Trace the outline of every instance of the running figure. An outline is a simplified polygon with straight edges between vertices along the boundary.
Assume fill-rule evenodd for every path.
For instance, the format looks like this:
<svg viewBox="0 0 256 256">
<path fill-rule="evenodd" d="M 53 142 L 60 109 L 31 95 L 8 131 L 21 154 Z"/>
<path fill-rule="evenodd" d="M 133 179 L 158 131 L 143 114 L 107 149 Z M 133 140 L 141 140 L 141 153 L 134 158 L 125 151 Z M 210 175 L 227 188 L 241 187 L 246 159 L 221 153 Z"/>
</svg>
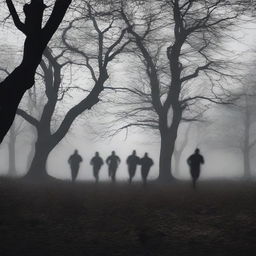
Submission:
<svg viewBox="0 0 256 256">
<path fill-rule="evenodd" d="M 111 177 L 113 183 L 114 181 L 115 183 L 115 177 L 117 168 L 121 161 L 119 157 L 115 154 L 115 151 L 112 151 L 112 153 L 106 160 L 106 162 L 108 166 L 109 173 L 109 177 Z"/>
<path fill-rule="evenodd" d="M 204 164 L 204 159 L 202 155 L 200 155 L 200 150 L 197 148 L 193 154 L 187 159 L 187 162 L 190 167 L 190 171 L 192 178 L 193 187 L 195 190 L 196 186 L 196 182 L 200 175 L 200 165 L 203 164 Z"/>
<path fill-rule="evenodd" d="M 136 157 L 136 152 L 137 151 L 133 150 L 132 155 L 128 156 L 127 161 L 126 161 L 128 166 L 129 180 L 129 184 L 131 184 L 132 180 L 132 178 L 135 176 L 137 165 L 141 164 L 140 163 L 140 159 L 137 155 Z"/>
<path fill-rule="evenodd" d="M 80 161 L 81 162 L 83 161 L 82 157 L 78 154 L 78 150 L 75 150 L 73 154 L 69 157 L 68 162 L 70 164 L 71 172 L 71 176 L 73 183 L 76 180 L 78 173 L 80 165 Z"/>
<path fill-rule="evenodd" d="M 90 163 L 93 167 L 93 174 L 96 180 L 96 183 L 98 183 L 99 177 L 99 171 L 101 167 L 104 163 L 102 158 L 100 157 L 98 152 L 96 152 L 94 157 L 91 159 Z"/>
<path fill-rule="evenodd" d="M 143 184 L 144 185 L 146 185 L 147 181 L 147 177 L 150 169 L 151 167 L 154 163 L 152 159 L 148 157 L 148 153 L 145 153 L 144 157 L 143 158 L 142 157 L 140 161 L 141 167 L 141 173 Z"/>
</svg>

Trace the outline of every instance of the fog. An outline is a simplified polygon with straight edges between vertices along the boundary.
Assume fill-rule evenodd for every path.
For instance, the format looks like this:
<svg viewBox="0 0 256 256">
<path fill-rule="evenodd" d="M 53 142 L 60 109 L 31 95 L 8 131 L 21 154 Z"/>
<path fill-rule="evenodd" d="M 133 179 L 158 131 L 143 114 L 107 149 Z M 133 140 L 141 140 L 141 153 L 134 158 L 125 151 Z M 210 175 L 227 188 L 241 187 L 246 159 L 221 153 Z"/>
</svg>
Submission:
<svg viewBox="0 0 256 256">
<path fill-rule="evenodd" d="M 102 128 L 97 126 L 97 122 L 101 123 L 112 118 L 107 116 L 93 115 L 96 110 L 100 108 L 104 108 L 104 103 L 99 103 L 99 107 L 93 107 L 85 117 L 81 117 L 72 127 L 72 129 L 50 154 L 47 163 L 47 170 L 50 175 L 65 180 L 71 177 L 68 161 L 69 156 L 77 149 L 83 160 L 79 171 L 78 180 L 93 180 L 92 167 L 89 162 L 97 150 L 105 161 L 114 149 L 117 155 L 121 158 L 121 163 L 117 171 L 117 180 L 127 180 L 128 176 L 126 160 L 128 156 L 133 150 L 137 150 L 137 155 L 142 157 L 146 151 L 155 162 L 149 174 L 149 179 L 154 179 L 158 177 L 159 171 L 159 160 L 160 142 L 157 133 L 137 128 L 130 128 L 114 135 L 105 136 L 101 136 Z M 174 167 L 173 174 L 180 179 L 190 179 L 189 168 L 186 161 L 189 156 L 194 152 L 195 148 L 199 147 L 205 159 L 205 163 L 202 168 L 201 179 L 216 178 L 237 178 L 243 176 L 243 171 L 242 156 L 239 150 L 223 145 L 216 145 L 206 138 L 213 132 L 209 126 L 203 122 L 191 122 L 192 129 L 189 134 L 189 141 L 182 153 L 179 173 L 176 172 Z M 227 48 L 236 56 L 240 59 L 240 63 L 251 63 L 255 58 L 255 54 L 254 43 L 256 39 L 255 25 L 249 22 L 240 29 L 234 32 L 233 36 L 237 38 L 237 41 L 230 41 L 225 43 Z M 33 143 L 33 137 L 29 131 L 19 133 L 16 143 L 16 162 L 17 174 L 20 176 L 25 175 L 27 171 L 27 159 Z M 9 64 L 11 68 L 18 62 L 21 50 L 20 46 L 23 39 L 19 33 L 9 29 L 2 28 L 1 33 L 1 41 L 6 43 L 1 46 L 3 54 L 5 52 L 4 48 L 8 45 L 16 51 L 17 55 Z M 129 84 L 129 76 L 125 71 L 125 65 L 122 64 L 114 70 L 119 71 L 111 76 L 113 84 L 118 84 L 122 81 L 122 85 Z M 1 163 L 0 172 L 1 175 L 6 175 L 8 171 L 8 154 L 7 150 L 8 138 L 2 144 L 0 150 L 0 159 Z M 209 121 L 214 123 L 216 117 L 215 112 L 221 113 L 222 109 L 212 105 L 210 113 L 206 115 Z M 105 162 L 100 172 L 100 180 L 108 180 L 107 167 Z M 80 98 L 79 93 L 75 92 L 69 102 L 67 99 L 62 110 Z M 182 127 L 188 124 L 182 124 L 178 134 L 177 145 L 184 135 L 184 130 Z M 138 170 L 134 180 L 141 180 L 140 171 Z M 80 74 L 81 82 L 76 77 L 76 82 L 78 85 L 84 81 Z M 2 63 L 6 63 L 5 56 L 6 55 L 2 54 Z M 213 129 L 227 129 L 218 125 Z M 255 159 L 253 155 L 250 162 L 255 163 Z M 98 134 L 94 134 L 93 130 L 98 130 Z M 22 122 L 19 117 L 16 122 Z M 256 170 L 253 169 L 253 174 L 256 175 Z M 22 126 L 26 127 L 28 125 L 23 123 Z"/>
<path fill-rule="evenodd" d="M 93 180 L 92 166 L 89 163 L 97 150 L 105 161 L 110 154 L 112 150 L 115 150 L 117 155 L 121 158 L 121 163 L 117 171 L 117 179 L 123 181 L 128 180 L 128 174 L 126 161 L 127 157 L 131 154 L 134 149 L 137 151 L 137 155 L 142 157 L 146 151 L 155 163 L 150 171 L 148 178 L 153 180 L 158 177 L 158 159 L 160 147 L 157 136 L 144 131 L 140 131 L 133 129 L 127 134 L 123 132 L 110 138 L 99 138 L 89 129 L 81 128 L 77 123 L 71 133 L 67 135 L 65 139 L 56 147 L 50 155 L 47 163 L 47 167 L 49 174 L 60 179 L 69 180 L 71 176 L 70 167 L 67 160 L 76 148 L 83 159 L 78 176 L 78 180 Z M 211 142 L 207 142 L 201 141 L 196 125 L 191 129 L 189 143 L 182 154 L 180 170 L 179 174 L 174 171 L 175 176 L 180 179 L 190 179 L 189 168 L 186 162 L 187 158 L 193 153 L 196 147 L 200 148 L 201 152 L 205 159 L 205 163 L 202 167 L 201 179 L 216 178 L 237 178 L 241 177 L 243 173 L 242 169 L 243 167 L 241 154 L 238 150 L 233 148 L 223 149 L 224 144 L 221 146 L 211 145 Z M 25 138 L 18 138 L 16 148 L 16 160 L 17 174 L 22 176 L 26 174 L 27 162 L 28 154 L 31 149 L 30 142 L 30 133 L 24 135 Z M 1 174 L 4 175 L 8 173 L 8 154 L 6 140 L 1 146 L 0 150 L 1 160 Z M 100 172 L 100 180 L 109 180 L 107 166 L 105 162 Z M 142 180 L 139 167 L 136 173 L 135 180 Z M 206 129 L 204 136 L 207 139 L 208 134 Z M 255 157 L 252 162 L 256 160 Z"/>
<path fill-rule="evenodd" d="M 27 255 L 48 256 L 120 255 L 124 256 L 179 255 L 256 255 L 256 167 L 256 24 L 255 19 L 256 5 L 254 0 L 149 0 L 145 1 L 129 0 L 0 0 L 0 218 L 0 256 Z"/>
</svg>

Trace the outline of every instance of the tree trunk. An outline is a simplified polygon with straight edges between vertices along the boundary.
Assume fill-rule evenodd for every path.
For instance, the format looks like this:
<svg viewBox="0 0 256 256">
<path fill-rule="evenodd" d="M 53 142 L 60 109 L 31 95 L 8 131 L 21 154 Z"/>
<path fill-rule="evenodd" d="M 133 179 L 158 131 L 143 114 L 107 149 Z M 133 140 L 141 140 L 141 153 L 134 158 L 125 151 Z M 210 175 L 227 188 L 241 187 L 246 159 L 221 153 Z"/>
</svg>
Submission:
<svg viewBox="0 0 256 256">
<path fill-rule="evenodd" d="M 245 179 L 249 179 L 251 178 L 250 163 L 250 116 L 248 107 L 246 107 L 245 114 L 244 132 L 244 143 L 243 152 L 244 176 Z"/>
<path fill-rule="evenodd" d="M 158 181 L 162 183 L 167 183 L 173 180 L 174 178 L 171 172 L 172 155 L 173 155 L 175 141 L 173 141 L 173 140 L 168 132 L 169 131 L 162 131 L 161 134 L 160 156 L 159 163 L 159 174 Z"/>
<path fill-rule="evenodd" d="M 243 153 L 243 157 L 244 171 L 244 178 L 249 179 L 251 178 L 250 161 L 250 155 L 248 150 L 246 148 Z"/>
<path fill-rule="evenodd" d="M 185 132 L 184 136 L 183 141 L 179 147 L 178 149 L 176 144 L 175 147 L 173 154 L 175 165 L 175 173 L 177 176 L 180 172 L 181 157 L 188 143 L 189 139 L 189 133 L 191 128 L 191 124 L 189 124 L 185 131 Z"/>
<path fill-rule="evenodd" d="M 246 120 L 245 125 L 246 123 L 245 127 L 244 142 L 243 153 L 243 157 L 244 173 L 244 177 L 245 179 L 249 179 L 251 178 L 250 163 L 250 152 L 249 135 L 249 127 L 248 120 Z"/>
<path fill-rule="evenodd" d="M 26 166 L 26 170 L 28 171 L 32 163 L 33 158 L 35 154 L 35 146 L 37 135 L 37 131 L 35 127 L 33 126 L 31 126 L 31 128 L 30 133 L 33 138 L 33 141 L 31 142 L 31 146 L 30 150 L 28 154 Z M 33 137 L 32 135 L 33 133 Z"/>
<path fill-rule="evenodd" d="M 180 162 L 181 156 L 183 151 L 179 150 L 174 150 L 173 155 L 173 159 L 175 164 L 174 165 L 175 174 L 178 175 L 180 172 Z"/>
<path fill-rule="evenodd" d="M 32 161 L 31 165 L 25 177 L 26 178 L 34 180 L 39 180 L 39 181 L 48 179 L 50 177 L 48 176 L 46 166 L 48 157 L 53 148 L 52 146 L 44 142 L 41 142 L 37 141 L 35 147 L 35 152 L 34 157 Z M 49 142 L 49 139 L 45 139 L 45 141 Z"/>
<path fill-rule="evenodd" d="M 172 158 L 173 154 L 179 126 L 182 114 L 182 111 L 179 105 L 176 102 L 176 104 L 172 106 L 173 110 L 173 115 L 171 125 L 169 128 L 168 123 L 168 111 L 166 111 L 166 114 L 163 114 L 160 119 L 159 126 L 161 142 L 160 149 L 159 170 L 159 174 L 158 181 L 162 183 L 167 183 L 174 180 L 175 179 L 172 174 L 171 170 L 172 162 Z"/>
<path fill-rule="evenodd" d="M 15 149 L 16 139 L 15 132 L 15 128 L 14 124 L 15 124 L 14 122 L 10 130 L 10 135 L 8 147 L 9 155 L 9 170 L 8 172 L 9 176 L 16 176 L 17 172 L 16 171 L 16 166 L 15 162 L 16 160 Z"/>
<path fill-rule="evenodd" d="M 34 144 L 36 143 L 31 143 L 31 147 L 27 158 L 26 168 L 27 172 L 29 170 L 33 160 L 35 153 L 35 146 Z"/>
</svg>

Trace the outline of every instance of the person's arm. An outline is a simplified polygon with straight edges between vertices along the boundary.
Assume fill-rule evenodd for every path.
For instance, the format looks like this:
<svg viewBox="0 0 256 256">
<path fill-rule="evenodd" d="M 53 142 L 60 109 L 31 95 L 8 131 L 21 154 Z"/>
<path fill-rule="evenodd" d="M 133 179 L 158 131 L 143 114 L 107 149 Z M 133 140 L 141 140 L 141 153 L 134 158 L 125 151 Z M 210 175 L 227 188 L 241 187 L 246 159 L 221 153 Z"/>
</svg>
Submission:
<svg viewBox="0 0 256 256">
<path fill-rule="evenodd" d="M 202 155 L 201 159 L 201 163 L 204 164 L 205 163 L 204 158 Z"/>
<path fill-rule="evenodd" d="M 109 162 L 110 158 L 109 156 L 106 160 L 106 164 L 109 165 Z"/>
<path fill-rule="evenodd" d="M 94 159 L 93 157 L 90 161 L 90 165 L 93 165 L 93 159 Z"/>
</svg>

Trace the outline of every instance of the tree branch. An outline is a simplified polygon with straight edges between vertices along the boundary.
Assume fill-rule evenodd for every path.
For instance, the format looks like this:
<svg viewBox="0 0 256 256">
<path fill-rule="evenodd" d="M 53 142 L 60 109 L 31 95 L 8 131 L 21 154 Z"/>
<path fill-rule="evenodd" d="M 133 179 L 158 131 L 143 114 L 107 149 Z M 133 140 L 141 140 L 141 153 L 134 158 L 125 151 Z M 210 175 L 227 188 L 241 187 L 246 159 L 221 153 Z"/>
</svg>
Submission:
<svg viewBox="0 0 256 256">
<path fill-rule="evenodd" d="M 95 83 L 97 82 L 97 78 L 93 68 L 90 63 L 90 58 L 81 50 L 80 50 L 76 47 L 68 43 L 66 39 L 66 35 L 68 31 L 68 30 L 72 28 L 74 22 L 80 19 L 75 19 L 77 20 L 72 20 L 69 24 L 67 28 L 65 28 L 62 34 L 62 40 L 64 44 L 70 51 L 78 54 L 85 58 L 86 64 L 86 66 L 89 70 L 91 74 L 92 78 Z"/>
<path fill-rule="evenodd" d="M 66 12 L 66 11 L 71 3 L 72 0 L 56 0 L 54 5 L 53 10 L 44 28 L 43 29 L 43 37 L 46 42 L 48 42 L 55 32 L 59 26 Z"/>
<path fill-rule="evenodd" d="M 250 149 L 254 147 L 256 144 L 256 138 L 254 141 L 250 143 L 249 147 Z"/>
<path fill-rule="evenodd" d="M 229 105 L 227 104 L 232 104 L 234 103 L 230 100 L 231 101 L 226 101 L 226 102 L 219 98 L 220 99 L 216 98 L 212 98 L 204 96 L 195 96 L 193 97 L 189 97 L 181 101 L 182 104 L 186 103 L 186 102 L 195 100 L 200 99 L 212 102 L 213 103 L 220 104 L 224 104 Z"/>
<path fill-rule="evenodd" d="M 21 22 L 21 21 L 18 15 L 14 5 L 13 4 L 12 0 L 6 0 L 7 5 L 13 20 L 16 27 L 18 29 L 26 35 L 27 33 L 25 26 L 25 24 Z"/>
<path fill-rule="evenodd" d="M 10 75 L 10 73 L 7 69 L 0 67 L 0 71 L 4 72 L 6 75 Z"/>
<path fill-rule="evenodd" d="M 36 127 L 37 129 L 39 125 L 39 121 L 27 113 L 23 110 L 18 108 L 16 114 L 22 117 L 23 118 L 32 125 Z"/>
<path fill-rule="evenodd" d="M 147 64 L 147 70 L 150 80 L 151 90 L 152 100 L 154 107 L 159 114 L 160 114 L 163 107 L 160 98 L 160 86 L 158 78 L 157 71 L 155 65 L 151 56 L 146 48 L 143 43 L 143 39 L 135 32 L 122 8 L 121 13 L 121 14 L 128 28 L 128 32 L 134 36 L 137 45 L 143 55 L 145 60 Z"/>
<path fill-rule="evenodd" d="M 197 67 L 195 71 L 193 71 L 195 72 L 182 78 L 181 77 L 181 81 L 182 83 L 191 79 L 196 78 L 199 74 L 200 71 L 208 69 L 209 67 L 213 62 L 208 62 L 206 65 Z"/>
</svg>

